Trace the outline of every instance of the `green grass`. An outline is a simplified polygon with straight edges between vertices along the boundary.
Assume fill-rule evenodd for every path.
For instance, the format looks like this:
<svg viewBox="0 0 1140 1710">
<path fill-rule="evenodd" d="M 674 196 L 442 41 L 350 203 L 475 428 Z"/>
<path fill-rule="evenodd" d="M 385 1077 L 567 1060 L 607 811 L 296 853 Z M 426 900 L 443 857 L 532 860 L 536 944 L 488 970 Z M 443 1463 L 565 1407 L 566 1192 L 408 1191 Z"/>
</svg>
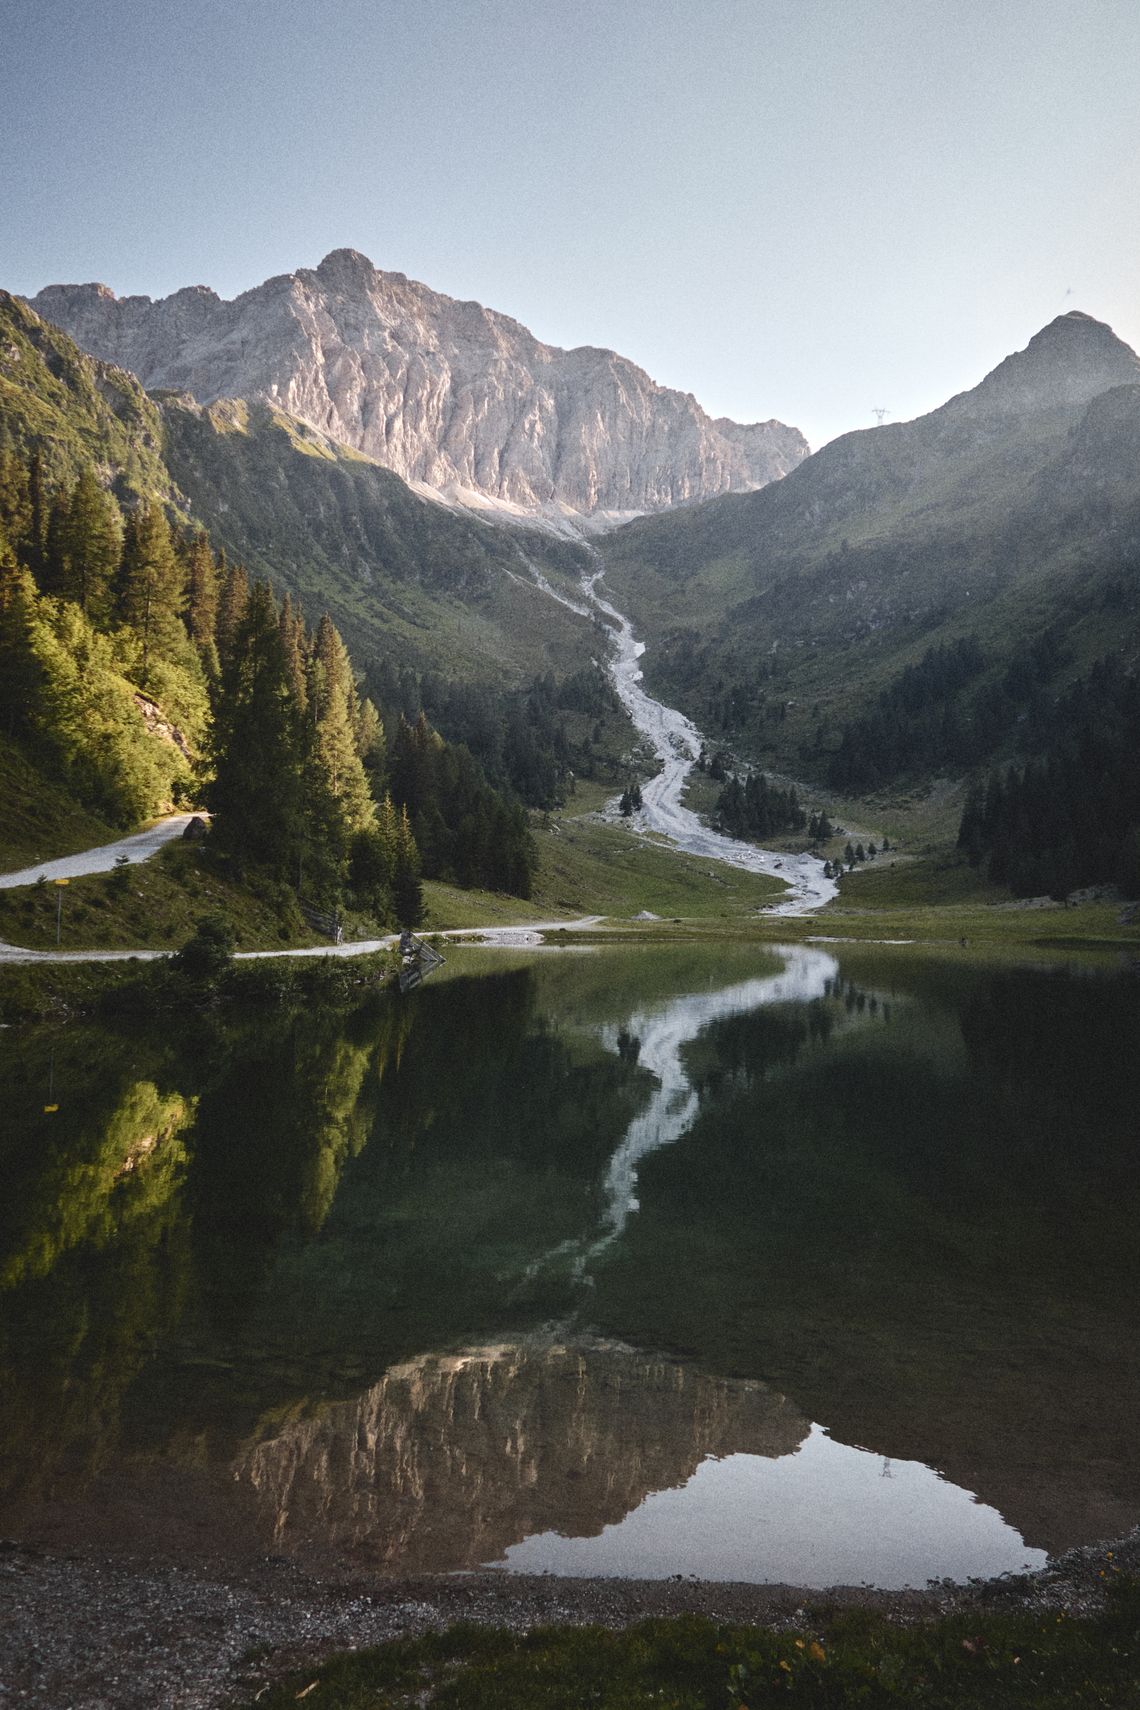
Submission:
<svg viewBox="0 0 1140 1710">
<path fill-rule="evenodd" d="M 1008 903 L 1013 900 L 1007 889 L 989 882 L 963 859 L 953 856 L 901 859 L 889 853 L 857 866 L 841 878 L 839 897 L 827 907 L 827 913 L 851 907 L 887 910 L 935 905 L 970 906 Z"/>
<path fill-rule="evenodd" d="M 1081 1620 L 1043 1613 L 966 1612 L 903 1626 L 874 1611 L 815 1615 L 798 1630 L 728 1627 L 695 1616 L 648 1621 L 616 1633 L 599 1627 L 549 1627 L 521 1635 L 463 1624 L 444 1634 L 395 1642 L 298 1672 L 247 1703 L 275 1710 L 303 1701 L 315 1710 L 386 1710 L 415 1705 L 442 1710 L 730 1710 L 794 1703 L 811 1710 L 834 1710 L 857 1705 L 873 1710 L 923 1706 L 930 1710 L 1067 1710 L 1135 1706 L 1140 1694 L 1140 1599 L 1135 1582 L 1123 1581 L 1103 1612 Z"/>
<path fill-rule="evenodd" d="M 0 736 L 0 801 L 4 805 L 0 820 L 0 872 L 13 872 L 40 861 L 84 850 L 113 840 L 120 832 L 80 806 L 64 788 L 45 779 L 41 773 L 9 739 Z"/>
<path fill-rule="evenodd" d="M 532 900 L 542 917 L 560 910 L 572 914 L 597 913 L 627 919 L 645 910 L 669 918 L 739 918 L 780 897 L 787 889 L 779 879 L 749 873 L 676 852 L 635 835 L 631 830 L 584 817 L 564 819 L 537 833 L 540 861 Z"/>
<path fill-rule="evenodd" d="M 288 887 L 265 885 L 256 891 L 241 887 L 219 870 L 204 850 L 176 842 L 145 863 L 135 863 L 118 871 L 75 878 L 62 890 L 61 949 L 176 949 L 192 935 L 199 920 L 208 915 L 222 915 L 235 931 L 238 949 L 281 948 L 322 942 L 305 926 Z M 0 940 L 33 949 L 56 949 L 56 908 L 60 890 L 53 884 L 34 884 L 0 892 Z"/>
<path fill-rule="evenodd" d="M 95 1011 L 122 989 L 136 980 L 145 964 L 133 960 L 111 963 L 87 962 L 32 964 L 0 964 L 0 1025 L 7 1026 L 38 1020 L 64 1020 Z"/>
</svg>

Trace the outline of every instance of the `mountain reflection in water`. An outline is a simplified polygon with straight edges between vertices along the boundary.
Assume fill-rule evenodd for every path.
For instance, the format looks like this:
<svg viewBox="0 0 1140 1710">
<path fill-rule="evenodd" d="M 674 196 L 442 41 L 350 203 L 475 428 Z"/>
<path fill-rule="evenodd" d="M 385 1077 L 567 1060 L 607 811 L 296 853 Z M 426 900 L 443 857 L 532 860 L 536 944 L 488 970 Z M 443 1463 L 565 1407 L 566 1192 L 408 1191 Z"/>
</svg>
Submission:
<svg viewBox="0 0 1140 1710">
<path fill-rule="evenodd" d="M 635 1509 L 649 1493 L 682 1484 L 709 1455 L 783 1456 L 797 1449 L 810 1427 L 789 1401 L 760 1382 L 721 1379 L 617 1345 L 586 1341 L 571 1346 L 511 1345 L 427 1357 L 395 1367 L 360 1397 L 291 1422 L 237 1460 L 232 1476 L 254 1492 L 258 1514 L 274 1547 L 404 1571 L 433 1571 L 475 1567 L 534 1532 L 553 1530 L 589 1538 Z"/>
<path fill-rule="evenodd" d="M 826 1511 L 857 1547 L 822 1570 L 860 1579 L 981 1571 L 998 1555 L 1119 1535 L 1140 1519 L 1140 1476 L 1132 1442 L 1140 1385 L 1132 1350 L 1140 1283 L 1131 1255 L 1140 1204 L 1134 1117 L 1140 1105 L 1140 983 L 1120 973 L 980 966 L 864 947 L 682 944 L 525 959 L 456 950 L 440 980 L 404 1004 L 373 997 L 342 1010 L 230 1012 L 0 1031 L 0 1533 L 52 1542 L 289 1552 L 394 1570 L 494 1561 L 552 1565 L 555 1533 L 559 1569 L 789 1573 L 789 1545 Z M 893 1566 L 880 1549 L 908 1492 L 945 1550 L 934 1568 L 901 1538 Z M 865 1503 L 879 1456 L 901 1470 Z M 790 1503 L 811 1471 L 814 1507 Z M 702 1529 L 723 1544 L 685 1554 Z"/>
</svg>

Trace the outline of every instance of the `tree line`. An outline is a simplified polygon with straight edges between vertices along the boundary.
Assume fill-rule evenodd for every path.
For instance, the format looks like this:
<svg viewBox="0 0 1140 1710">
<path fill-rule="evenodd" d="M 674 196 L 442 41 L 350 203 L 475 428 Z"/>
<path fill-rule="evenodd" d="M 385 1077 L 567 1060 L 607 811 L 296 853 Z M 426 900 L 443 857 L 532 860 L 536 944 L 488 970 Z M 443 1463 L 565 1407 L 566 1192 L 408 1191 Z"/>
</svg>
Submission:
<svg viewBox="0 0 1140 1710">
<path fill-rule="evenodd" d="M 743 780 L 736 774 L 731 775 L 717 798 L 717 814 L 720 827 L 734 837 L 753 838 L 803 830 L 809 819 L 801 804 L 794 784 L 785 791 L 770 783 L 766 775 L 751 773 Z"/>
<path fill-rule="evenodd" d="M 153 502 L 125 512 L 90 467 L 69 483 L 50 484 L 40 457 L 0 450 L 0 728 L 70 787 L 78 799 L 118 825 L 131 824 L 169 802 L 204 800 L 212 815 L 211 845 L 241 873 L 248 869 L 288 882 L 327 907 L 346 899 L 414 925 L 420 911 L 420 872 L 528 895 L 535 856 L 523 809 L 490 785 L 467 749 L 443 741 L 422 716 L 413 723 L 362 695 L 345 645 L 327 614 L 312 631 L 292 604 L 213 551 L 205 533 L 173 526 L 164 506 Z"/>
<path fill-rule="evenodd" d="M 1046 686 L 1070 659 L 1069 649 L 1055 630 L 1049 630 L 1016 648 L 1002 674 L 989 682 L 979 682 L 989 662 L 976 634 L 929 648 L 918 663 L 908 667 L 880 692 L 872 711 L 844 725 L 838 747 L 828 759 L 827 779 L 835 788 L 858 794 L 909 775 L 927 775 L 940 769 L 967 770 L 985 762 L 1008 738 L 1018 720 L 1046 704 Z"/>
<path fill-rule="evenodd" d="M 365 680 L 368 691 L 377 703 L 401 713 L 414 726 L 421 713 L 451 741 L 465 744 L 495 786 L 517 795 L 527 806 L 548 809 L 564 804 L 577 777 L 614 779 L 615 760 L 607 751 L 606 722 L 623 718 L 617 697 L 599 665 L 589 664 L 557 684 L 551 673 L 538 675 L 522 689 L 505 689 L 498 684 L 449 681 L 433 671 L 421 672 L 388 658 L 368 663 Z"/>
<path fill-rule="evenodd" d="M 1113 882 L 1130 895 L 1140 894 L 1140 677 L 1121 657 L 1109 655 L 1097 662 L 1088 674 L 1050 703 L 1040 706 L 1020 738 L 1036 757 L 991 773 L 971 786 L 960 823 L 958 843 L 973 864 L 1018 895 L 1065 895 L 1076 887 Z"/>
</svg>

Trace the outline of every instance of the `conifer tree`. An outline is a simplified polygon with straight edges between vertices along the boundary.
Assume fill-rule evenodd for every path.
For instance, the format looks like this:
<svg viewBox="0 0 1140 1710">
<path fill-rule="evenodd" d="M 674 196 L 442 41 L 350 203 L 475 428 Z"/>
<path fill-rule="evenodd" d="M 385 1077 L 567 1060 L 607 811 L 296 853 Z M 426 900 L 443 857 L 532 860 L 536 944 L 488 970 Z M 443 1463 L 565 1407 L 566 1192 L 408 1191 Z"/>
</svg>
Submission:
<svg viewBox="0 0 1140 1710">
<path fill-rule="evenodd" d="M 216 664 L 216 632 L 219 593 L 218 582 L 218 566 L 206 535 L 200 531 L 195 535 L 186 552 L 187 608 L 187 621 L 190 634 L 207 668 Z"/>
<path fill-rule="evenodd" d="M 302 734 L 297 707 L 290 687 L 277 610 L 268 584 L 258 582 L 252 589 L 234 636 L 218 693 L 213 734 L 215 777 L 207 792 L 218 842 L 242 866 L 249 861 L 285 876 L 294 874 L 302 842 L 302 805 L 301 782 Z"/>
<path fill-rule="evenodd" d="M 375 808 L 364 767 L 356 750 L 353 731 L 355 691 L 351 662 L 339 635 L 326 614 L 308 651 L 306 681 L 300 647 L 303 629 L 287 604 L 282 613 L 280 629 L 287 674 L 297 681 L 295 696 L 299 711 L 304 710 L 305 747 L 303 761 L 308 889 L 329 902 L 337 900 L 348 872 L 355 838 L 374 824 Z"/>
<path fill-rule="evenodd" d="M 122 556 L 123 544 L 122 516 L 114 497 L 102 489 L 91 466 L 84 466 L 72 491 L 67 508 L 63 542 L 65 577 L 64 591 L 95 624 L 102 625 L 110 620 L 112 586 Z"/>
<path fill-rule="evenodd" d="M 38 583 L 43 573 L 49 503 L 47 495 L 42 453 L 37 448 L 32 454 L 28 467 L 28 521 L 26 538 L 23 544 L 23 560 Z"/>
<path fill-rule="evenodd" d="M 30 567 L 27 546 L 31 531 L 32 507 L 28 465 L 5 440 L 0 450 L 0 524 L 6 535 L 9 546 L 19 561 Z"/>
<path fill-rule="evenodd" d="M 304 622 L 300 612 L 294 613 L 290 594 L 286 592 L 283 599 L 279 623 L 283 649 L 285 653 L 287 673 L 294 698 L 300 711 L 306 711 L 309 703 L 308 687 L 306 677 L 306 643 Z"/>
<path fill-rule="evenodd" d="M 170 646 L 177 639 L 186 575 L 175 549 L 170 528 L 161 506 L 151 504 L 128 519 L 119 582 L 119 608 L 122 619 L 135 634 L 140 646 L 140 676 L 146 685 L 153 652 Z"/>
<path fill-rule="evenodd" d="M 393 900 L 398 924 L 404 927 L 413 927 L 421 923 L 423 915 L 423 898 L 420 877 L 420 859 L 406 808 L 402 808 L 398 818 L 392 888 Z"/>
<path fill-rule="evenodd" d="M 240 564 L 227 566 L 222 578 L 215 627 L 215 637 L 221 671 L 224 675 L 229 665 L 237 632 L 244 616 L 250 595 L 248 579 L 244 567 Z"/>
<path fill-rule="evenodd" d="M 29 572 L 18 567 L 15 553 L 0 526 L 0 725 L 10 737 L 28 728 L 34 720 L 38 704 L 41 672 L 33 650 L 32 627 L 36 605 L 36 589 Z"/>
</svg>

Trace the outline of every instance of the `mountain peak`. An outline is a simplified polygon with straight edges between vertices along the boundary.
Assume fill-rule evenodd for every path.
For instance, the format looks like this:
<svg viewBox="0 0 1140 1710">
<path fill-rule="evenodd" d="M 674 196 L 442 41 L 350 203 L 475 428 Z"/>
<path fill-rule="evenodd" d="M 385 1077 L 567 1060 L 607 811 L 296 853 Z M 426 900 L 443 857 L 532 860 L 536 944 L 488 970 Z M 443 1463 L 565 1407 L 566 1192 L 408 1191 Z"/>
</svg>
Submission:
<svg viewBox="0 0 1140 1710">
<path fill-rule="evenodd" d="M 352 247 L 342 247 L 330 251 L 322 260 L 314 271 L 322 279 L 353 277 L 371 279 L 378 271 L 372 261 L 362 253 Z"/>
<path fill-rule="evenodd" d="M 1140 383 L 1140 357 L 1105 323 L 1075 308 L 1055 318 L 1032 337 L 1025 348 L 1007 357 L 973 389 L 951 400 L 945 409 L 956 413 L 981 409 L 1019 413 L 1079 407 L 1116 385 Z"/>
<path fill-rule="evenodd" d="M 135 372 L 147 388 L 189 393 L 203 406 L 225 397 L 272 404 L 391 469 L 404 479 L 452 499 L 538 515 L 637 513 L 758 487 L 787 473 L 809 453 L 799 431 L 774 421 L 744 425 L 712 422 L 691 396 L 657 385 L 640 369 L 609 351 L 565 351 L 541 344 L 521 324 L 472 302 L 458 302 L 398 273 L 379 271 L 362 252 L 345 247 L 331 250 L 315 269 L 301 268 L 223 302 L 205 287 L 188 287 L 162 300 L 100 298 L 95 287 L 49 286 L 33 303 L 88 351 Z"/>
</svg>

